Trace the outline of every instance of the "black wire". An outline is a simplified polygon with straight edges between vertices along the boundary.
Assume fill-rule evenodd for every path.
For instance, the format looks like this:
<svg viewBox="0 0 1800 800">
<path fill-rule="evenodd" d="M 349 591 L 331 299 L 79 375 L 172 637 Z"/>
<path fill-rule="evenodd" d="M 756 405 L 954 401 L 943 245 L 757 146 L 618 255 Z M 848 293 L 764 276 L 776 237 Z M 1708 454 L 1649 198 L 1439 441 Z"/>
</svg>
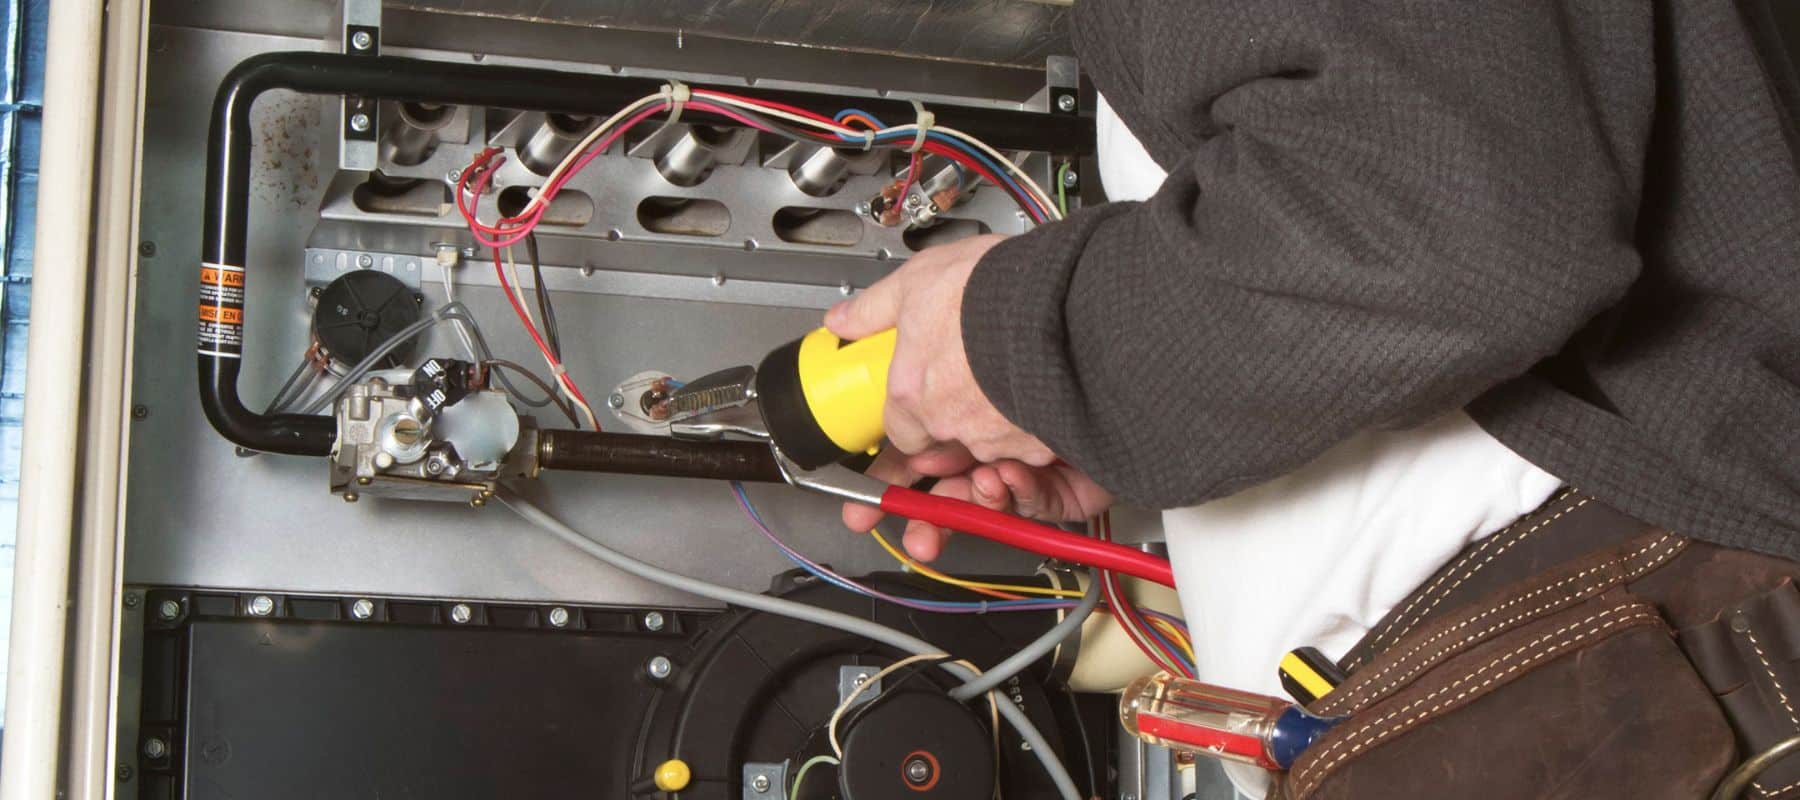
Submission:
<svg viewBox="0 0 1800 800">
<path fill-rule="evenodd" d="M 502 368 L 515 372 L 528 379 L 547 395 L 552 403 L 578 428 L 581 424 L 574 411 L 556 392 L 546 381 L 524 366 L 504 359 L 490 358 L 482 361 L 482 365 L 492 368 Z M 510 393 L 517 397 L 519 393 L 513 389 Z"/>
<path fill-rule="evenodd" d="M 560 346 L 560 337 L 553 307 L 551 303 L 548 290 L 544 282 L 537 241 L 534 233 L 528 233 L 525 238 L 526 250 L 533 276 L 536 300 L 543 323 L 543 333 L 551 353 L 558 361 L 562 361 L 562 350 Z"/>
</svg>

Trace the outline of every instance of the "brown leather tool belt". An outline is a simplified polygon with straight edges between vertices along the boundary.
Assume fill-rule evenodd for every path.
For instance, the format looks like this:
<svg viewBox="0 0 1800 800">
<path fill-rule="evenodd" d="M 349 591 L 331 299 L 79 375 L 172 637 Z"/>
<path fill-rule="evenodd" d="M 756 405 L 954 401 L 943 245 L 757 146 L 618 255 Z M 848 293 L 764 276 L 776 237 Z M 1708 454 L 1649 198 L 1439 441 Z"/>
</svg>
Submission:
<svg viewBox="0 0 1800 800">
<path fill-rule="evenodd" d="M 1280 789 L 1291 800 L 1329 798 L 1456 797 L 1705 798 L 1739 760 L 1800 732 L 1800 597 L 1794 585 L 1800 563 L 1694 541 L 1631 518 L 1576 490 L 1566 490 L 1504 530 L 1468 547 L 1383 620 L 1340 662 L 1350 677 L 1308 708 L 1318 713 L 1350 717 L 1314 744 L 1287 773 Z M 1800 797 L 1799 755 L 1779 761 L 1759 775 L 1744 796 L 1762 799 Z"/>
</svg>

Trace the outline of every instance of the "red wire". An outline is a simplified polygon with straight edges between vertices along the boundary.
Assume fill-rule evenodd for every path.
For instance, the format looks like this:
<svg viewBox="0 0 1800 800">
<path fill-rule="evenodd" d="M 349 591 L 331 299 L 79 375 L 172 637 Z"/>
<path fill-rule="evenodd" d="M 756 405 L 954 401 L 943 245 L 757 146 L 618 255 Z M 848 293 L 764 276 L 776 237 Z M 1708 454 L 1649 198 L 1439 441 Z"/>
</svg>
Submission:
<svg viewBox="0 0 1800 800">
<path fill-rule="evenodd" d="M 1156 667 L 1175 674 L 1180 673 L 1148 644 L 1147 637 L 1141 636 L 1131 627 L 1123 599 L 1118 596 L 1112 573 L 1102 572 L 1101 577 L 1103 595 L 1112 612 L 1112 617 L 1126 637 Z"/>
<path fill-rule="evenodd" d="M 922 157 L 922 151 L 917 150 L 912 153 L 910 157 L 907 175 L 903 182 L 895 201 L 901 203 L 903 209 L 906 197 L 913 183 L 915 183 L 921 166 Z"/>
<path fill-rule="evenodd" d="M 1146 633 L 1148 624 L 1126 595 L 1117 573 L 1104 570 L 1101 575 L 1109 604 L 1115 608 L 1114 618 L 1132 640 L 1152 661 L 1173 674 L 1192 676 L 1182 665 L 1182 658 L 1159 639 Z M 1099 516 L 1096 531 L 1102 541 L 1110 543 L 1112 539 L 1110 514 L 1103 512 Z M 1154 647 L 1164 658 L 1150 651 L 1147 647 Z"/>
<path fill-rule="evenodd" d="M 714 90 L 696 90 L 691 93 L 696 96 L 712 96 L 720 99 L 737 101 L 779 110 L 805 117 L 814 121 L 832 125 L 839 125 L 836 121 L 824 116 L 808 110 L 785 104 L 767 100 L 744 97 Z"/>
</svg>

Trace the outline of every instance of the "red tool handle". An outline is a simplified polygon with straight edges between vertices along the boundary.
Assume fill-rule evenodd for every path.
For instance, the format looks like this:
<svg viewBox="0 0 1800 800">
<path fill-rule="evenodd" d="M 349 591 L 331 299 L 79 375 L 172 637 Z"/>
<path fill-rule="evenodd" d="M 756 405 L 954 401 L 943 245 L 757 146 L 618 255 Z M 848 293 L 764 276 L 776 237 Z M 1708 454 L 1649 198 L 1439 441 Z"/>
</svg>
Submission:
<svg viewBox="0 0 1800 800">
<path fill-rule="evenodd" d="M 1171 566 L 1167 560 L 1126 546 L 1098 540 L 955 499 L 934 495 L 900 486 L 891 486 L 881 494 L 880 509 L 886 512 L 975 535 L 1035 553 L 1144 579 L 1174 588 Z"/>
</svg>

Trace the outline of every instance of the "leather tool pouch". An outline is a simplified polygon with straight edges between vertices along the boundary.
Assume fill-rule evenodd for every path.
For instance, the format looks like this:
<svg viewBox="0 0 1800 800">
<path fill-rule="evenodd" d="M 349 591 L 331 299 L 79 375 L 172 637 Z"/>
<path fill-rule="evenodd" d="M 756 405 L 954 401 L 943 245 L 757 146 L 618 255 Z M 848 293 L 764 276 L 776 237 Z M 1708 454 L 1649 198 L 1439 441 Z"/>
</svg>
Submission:
<svg viewBox="0 0 1800 800">
<path fill-rule="evenodd" d="M 1781 559 L 1712 547 L 1643 524 L 1570 491 L 1507 529 L 1470 547 L 1384 620 L 1343 661 L 1351 676 L 1309 708 L 1319 714 L 1349 717 L 1314 744 L 1282 779 L 1280 792 L 1293 800 L 1325 798 L 1457 797 L 1704 798 L 1739 759 L 1800 730 L 1800 629 L 1800 594 L 1789 579 L 1800 566 Z M 1800 756 L 1778 763 L 1760 779 L 1750 798 L 1800 796 Z"/>
</svg>

